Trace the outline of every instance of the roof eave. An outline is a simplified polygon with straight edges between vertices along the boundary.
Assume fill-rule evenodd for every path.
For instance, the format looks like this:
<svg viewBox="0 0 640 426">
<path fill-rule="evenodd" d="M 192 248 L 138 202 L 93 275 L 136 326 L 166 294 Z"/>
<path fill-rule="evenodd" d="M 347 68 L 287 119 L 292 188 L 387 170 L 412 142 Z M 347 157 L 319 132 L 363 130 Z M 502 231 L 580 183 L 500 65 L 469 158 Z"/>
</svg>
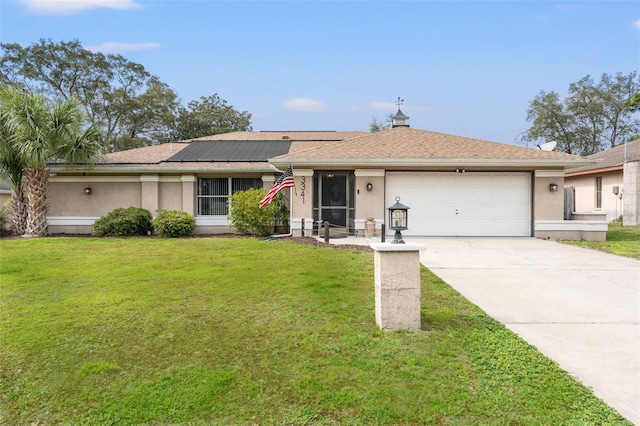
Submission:
<svg viewBox="0 0 640 426">
<path fill-rule="evenodd" d="M 328 166 L 343 167 L 380 167 L 384 168 L 403 167 L 452 167 L 456 168 L 465 167 L 500 167 L 535 168 L 539 167 L 572 168 L 584 166 L 597 163 L 593 160 L 547 159 L 470 159 L 466 158 L 452 159 L 371 159 L 318 159 L 298 158 L 294 159 L 280 158 L 273 158 L 268 161 L 278 168 L 286 167 L 290 164 L 309 167 L 324 167 Z"/>
<path fill-rule="evenodd" d="M 99 173 L 126 174 L 124 173 L 165 173 L 182 173 L 186 172 L 193 173 L 203 173 L 220 172 L 225 173 L 250 172 L 269 173 L 277 171 L 274 165 L 267 163 L 262 167 L 251 168 L 225 167 L 218 166 L 214 167 L 210 165 L 207 167 L 204 162 L 202 167 L 159 167 L 156 165 L 146 165 L 146 167 L 139 166 L 103 165 L 95 165 L 91 168 L 81 167 L 50 167 L 51 173 L 70 172 Z"/>
<path fill-rule="evenodd" d="M 623 171 L 625 165 L 618 165 L 609 167 L 593 169 L 584 170 L 571 172 L 572 171 L 566 171 L 565 177 L 571 177 L 585 175 L 606 173 L 616 171 Z"/>
</svg>

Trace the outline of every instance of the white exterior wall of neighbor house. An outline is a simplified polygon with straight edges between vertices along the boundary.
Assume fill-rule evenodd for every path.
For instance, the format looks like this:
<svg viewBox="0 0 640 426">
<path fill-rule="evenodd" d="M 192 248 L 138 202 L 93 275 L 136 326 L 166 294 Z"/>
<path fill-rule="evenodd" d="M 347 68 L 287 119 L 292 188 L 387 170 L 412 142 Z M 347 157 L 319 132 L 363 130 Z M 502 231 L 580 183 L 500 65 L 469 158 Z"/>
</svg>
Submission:
<svg viewBox="0 0 640 426">
<path fill-rule="evenodd" d="M 640 224 L 640 162 L 636 161 L 634 162 L 628 162 L 624 164 L 624 185 L 626 189 L 623 196 L 623 226 L 634 226 Z"/>
<path fill-rule="evenodd" d="M 622 171 L 611 171 L 603 173 L 596 173 L 578 176 L 570 176 L 565 179 L 565 187 L 575 187 L 575 211 L 579 213 L 590 212 L 598 212 L 605 213 L 607 221 L 612 221 L 617 219 L 623 215 L 623 205 L 628 194 L 623 183 L 623 175 Z M 601 207 L 597 208 L 596 177 L 600 177 L 602 182 L 601 203 Z M 618 187 L 618 193 L 623 192 L 622 199 L 614 193 L 614 187 Z"/>
</svg>

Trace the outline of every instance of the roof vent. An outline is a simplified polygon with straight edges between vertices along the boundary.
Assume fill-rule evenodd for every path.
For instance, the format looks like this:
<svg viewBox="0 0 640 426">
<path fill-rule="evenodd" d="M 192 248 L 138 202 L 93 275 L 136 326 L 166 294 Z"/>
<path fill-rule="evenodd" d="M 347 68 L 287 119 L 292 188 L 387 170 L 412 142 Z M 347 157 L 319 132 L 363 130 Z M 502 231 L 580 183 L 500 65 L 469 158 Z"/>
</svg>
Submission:
<svg viewBox="0 0 640 426">
<path fill-rule="evenodd" d="M 287 140 L 285 139 L 289 139 L 289 136 L 288 135 L 284 135 L 283 134 L 282 139 Z"/>
</svg>

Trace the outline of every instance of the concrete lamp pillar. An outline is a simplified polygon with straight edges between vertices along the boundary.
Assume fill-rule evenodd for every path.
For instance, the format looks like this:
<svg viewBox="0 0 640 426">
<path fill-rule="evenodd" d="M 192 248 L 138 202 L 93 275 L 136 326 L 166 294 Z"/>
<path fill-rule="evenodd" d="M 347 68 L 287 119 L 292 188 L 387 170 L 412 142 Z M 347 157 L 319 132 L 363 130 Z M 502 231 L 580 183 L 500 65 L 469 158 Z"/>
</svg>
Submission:
<svg viewBox="0 0 640 426">
<path fill-rule="evenodd" d="M 375 316 L 377 325 L 383 330 L 398 330 L 402 329 L 415 331 L 421 329 L 421 291 L 419 251 L 426 250 L 426 245 L 410 243 L 401 244 L 381 243 L 375 243 L 370 245 L 374 249 L 375 299 Z"/>
</svg>

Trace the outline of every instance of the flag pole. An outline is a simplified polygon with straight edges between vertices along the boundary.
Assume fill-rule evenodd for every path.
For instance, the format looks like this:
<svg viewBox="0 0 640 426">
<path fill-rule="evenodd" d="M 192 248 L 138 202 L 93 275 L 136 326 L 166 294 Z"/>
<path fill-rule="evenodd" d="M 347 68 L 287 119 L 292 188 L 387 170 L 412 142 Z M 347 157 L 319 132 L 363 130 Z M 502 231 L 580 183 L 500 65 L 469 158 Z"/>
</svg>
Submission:
<svg viewBox="0 0 640 426">
<path fill-rule="evenodd" d="M 293 206 L 293 200 L 292 191 L 290 191 L 289 204 L 289 232 L 285 234 L 272 234 L 270 238 L 276 239 L 281 238 L 291 237 L 293 232 L 292 227 L 292 218 L 291 214 Z M 287 169 L 283 172 L 274 167 L 275 170 L 280 172 L 284 174 L 289 170 L 291 170 L 291 176 L 293 180 L 293 168 L 291 163 Z M 293 188 L 296 189 L 295 182 L 294 180 Z"/>
</svg>

